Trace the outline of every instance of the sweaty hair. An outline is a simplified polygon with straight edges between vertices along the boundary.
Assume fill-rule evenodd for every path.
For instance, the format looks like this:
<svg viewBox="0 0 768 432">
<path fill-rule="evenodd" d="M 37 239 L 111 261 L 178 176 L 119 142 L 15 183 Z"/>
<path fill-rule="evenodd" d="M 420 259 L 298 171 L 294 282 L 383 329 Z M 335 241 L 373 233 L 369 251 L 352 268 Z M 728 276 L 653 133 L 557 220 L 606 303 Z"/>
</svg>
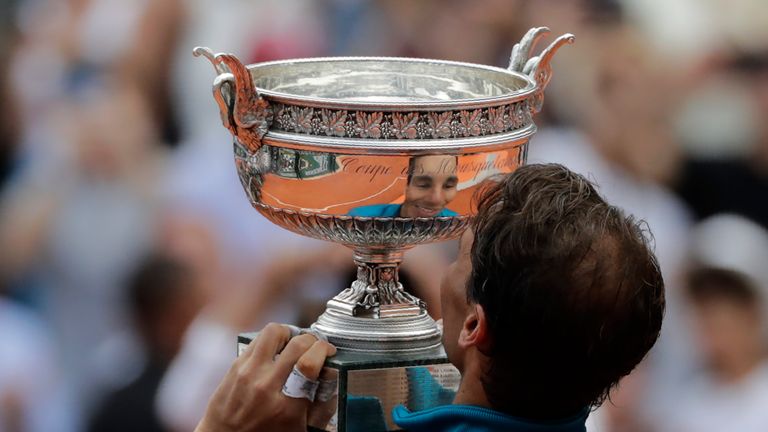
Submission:
<svg viewBox="0 0 768 432">
<path fill-rule="evenodd" d="M 645 226 L 603 200 L 588 180 L 560 165 L 549 164 L 524 166 L 489 187 L 479 200 L 471 255 L 472 269 L 467 288 L 468 300 L 481 305 L 485 311 L 491 342 L 486 353 L 491 361 L 483 379 L 483 386 L 492 408 L 517 416 L 542 419 L 572 415 L 585 407 L 599 407 L 612 388 L 642 360 L 659 336 L 665 305 L 663 280 L 656 260 L 648 245 Z"/>
</svg>

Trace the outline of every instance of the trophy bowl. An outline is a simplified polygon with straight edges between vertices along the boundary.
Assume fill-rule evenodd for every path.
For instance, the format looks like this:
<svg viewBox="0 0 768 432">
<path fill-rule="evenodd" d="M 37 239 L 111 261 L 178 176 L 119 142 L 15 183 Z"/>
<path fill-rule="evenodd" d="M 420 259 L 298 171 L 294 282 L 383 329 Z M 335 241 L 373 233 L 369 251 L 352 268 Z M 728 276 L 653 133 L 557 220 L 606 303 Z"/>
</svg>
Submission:
<svg viewBox="0 0 768 432">
<path fill-rule="evenodd" d="M 418 244 L 457 238 L 473 219 L 472 196 L 488 177 L 512 172 L 526 160 L 527 145 L 536 128 L 532 116 L 541 109 L 544 90 L 551 77 L 550 61 L 557 50 L 574 39 L 570 33 L 559 37 L 537 56 L 530 56 L 535 44 L 549 29 L 532 28 L 512 50 L 509 68 L 437 60 L 369 57 L 315 58 L 267 62 L 245 66 L 232 54 L 215 54 L 206 48 L 196 47 L 193 54 L 208 57 L 217 71 L 212 90 L 224 125 L 233 134 L 236 169 L 251 205 L 274 224 L 302 235 L 340 243 L 353 249 L 358 279 L 334 297 L 313 327 L 342 350 L 366 352 L 414 352 L 440 346 L 440 330 L 427 313 L 423 302 L 403 288 L 397 275 L 404 251 Z"/>
</svg>

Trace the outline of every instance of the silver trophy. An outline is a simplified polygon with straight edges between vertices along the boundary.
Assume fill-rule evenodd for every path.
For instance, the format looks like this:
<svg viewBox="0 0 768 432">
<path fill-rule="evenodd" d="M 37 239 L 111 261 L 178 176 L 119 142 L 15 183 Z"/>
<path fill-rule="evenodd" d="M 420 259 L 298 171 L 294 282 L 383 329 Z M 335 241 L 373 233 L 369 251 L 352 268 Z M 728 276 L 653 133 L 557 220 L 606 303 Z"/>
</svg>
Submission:
<svg viewBox="0 0 768 432">
<path fill-rule="evenodd" d="M 415 376 L 427 376 L 448 386 L 458 383 L 453 373 L 435 366 L 447 363 L 441 347 L 441 334 L 434 320 L 427 314 L 425 304 L 399 282 L 398 271 L 404 252 L 417 244 L 457 238 L 472 221 L 474 192 L 491 176 L 508 173 L 525 163 L 528 143 L 536 129 L 532 116 L 542 108 L 544 90 L 551 78 L 551 60 L 557 49 L 575 39 L 570 33 L 559 37 L 537 56 L 531 56 L 535 43 L 549 31 L 543 27 L 531 29 L 513 48 L 508 68 L 437 60 L 369 57 L 316 58 L 267 62 L 245 66 L 232 54 L 215 54 L 207 48 L 196 47 L 193 54 L 207 57 L 217 69 L 212 91 L 224 125 L 234 136 L 235 161 L 240 180 L 253 207 L 273 223 L 299 234 L 343 244 L 353 249 L 358 279 L 333 298 L 312 328 L 339 348 L 339 354 L 326 365 L 339 371 L 337 417 L 325 430 L 345 430 L 352 415 L 346 396 L 366 394 L 377 399 L 385 413 L 393 402 L 408 402 L 414 392 Z M 385 431 L 392 428 L 388 415 L 384 415 Z M 414 373 L 426 366 L 429 375 Z M 243 335 L 240 342 L 247 343 L 249 336 Z"/>
</svg>

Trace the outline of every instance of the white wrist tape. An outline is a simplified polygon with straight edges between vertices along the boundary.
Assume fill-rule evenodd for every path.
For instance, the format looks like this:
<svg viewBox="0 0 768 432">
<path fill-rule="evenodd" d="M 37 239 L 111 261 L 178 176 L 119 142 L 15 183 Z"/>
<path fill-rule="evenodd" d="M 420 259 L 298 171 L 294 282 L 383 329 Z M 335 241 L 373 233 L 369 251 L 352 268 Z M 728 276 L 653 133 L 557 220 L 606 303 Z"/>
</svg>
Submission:
<svg viewBox="0 0 768 432">
<path fill-rule="evenodd" d="M 304 398 L 314 402 L 316 392 L 319 385 L 319 381 L 312 381 L 305 377 L 295 366 L 289 376 L 282 389 L 282 393 L 291 398 Z"/>
</svg>

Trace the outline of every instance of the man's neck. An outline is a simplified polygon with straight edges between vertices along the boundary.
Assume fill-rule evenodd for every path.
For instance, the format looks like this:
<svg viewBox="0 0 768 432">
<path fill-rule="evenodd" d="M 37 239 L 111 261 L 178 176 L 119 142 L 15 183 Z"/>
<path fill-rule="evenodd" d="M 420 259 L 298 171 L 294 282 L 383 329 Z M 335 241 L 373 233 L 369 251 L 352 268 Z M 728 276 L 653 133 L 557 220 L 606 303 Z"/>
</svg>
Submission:
<svg viewBox="0 0 768 432">
<path fill-rule="evenodd" d="M 481 380 L 480 369 L 478 366 L 468 365 L 462 375 L 462 379 L 453 401 L 453 404 L 470 405 L 492 408 L 487 398 Z"/>
</svg>

